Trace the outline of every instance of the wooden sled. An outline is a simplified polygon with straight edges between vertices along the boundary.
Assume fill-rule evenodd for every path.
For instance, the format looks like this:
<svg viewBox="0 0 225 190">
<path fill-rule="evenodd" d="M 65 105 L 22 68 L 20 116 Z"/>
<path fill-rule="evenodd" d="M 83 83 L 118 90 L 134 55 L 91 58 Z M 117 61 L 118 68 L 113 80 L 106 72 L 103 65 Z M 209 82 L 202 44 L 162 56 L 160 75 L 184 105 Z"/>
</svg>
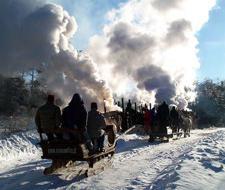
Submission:
<svg viewBox="0 0 225 190">
<path fill-rule="evenodd" d="M 105 146 L 103 152 L 90 153 L 88 149 L 86 144 L 78 141 L 79 140 L 63 140 L 59 139 L 50 141 L 46 140 L 43 139 L 43 134 L 47 134 L 45 133 L 51 134 L 62 134 L 69 133 L 79 135 L 79 131 L 75 130 L 70 130 L 60 129 L 54 130 L 54 133 L 50 130 L 45 130 L 41 131 L 40 136 L 41 140 L 39 144 L 40 144 L 43 153 L 42 158 L 44 159 L 48 159 L 52 160 L 52 165 L 44 170 L 44 174 L 46 175 L 54 173 L 54 172 L 60 168 L 67 167 L 69 162 L 84 161 L 88 163 L 89 168 L 94 168 L 94 164 L 102 159 L 106 158 L 107 157 L 111 158 L 114 155 L 116 146 L 116 131 L 115 126 L 111 125 L 108 125 L 105 131 L 106 131 L 106 135 L 108 136 L 108 146 Z M 89 172 L 88 168 L 85 174 L 87 176 L 88 176 L 90 172 Z"/>
</svg>

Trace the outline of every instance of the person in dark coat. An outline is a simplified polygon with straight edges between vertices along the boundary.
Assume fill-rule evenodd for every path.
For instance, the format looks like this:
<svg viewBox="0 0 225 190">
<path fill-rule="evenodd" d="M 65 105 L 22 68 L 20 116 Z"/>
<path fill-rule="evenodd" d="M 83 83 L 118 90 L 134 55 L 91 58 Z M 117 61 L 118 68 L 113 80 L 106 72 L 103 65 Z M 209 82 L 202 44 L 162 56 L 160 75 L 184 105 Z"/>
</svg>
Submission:
<svg viewBox="0 0 225 190">
<path fill-rule="evenodd" d="M 171 126 L 173 132 L 178 132 L 179 128 L 179 114 L 175 107 L 176 106 L 173 106 L 170 112 L 170 116 Z"/>
<path fill-rule="evenodd" d="M 157 126 L 157 116 L 156 109 L 154 106 L 151 110 L 151 125 L 150 123 L 151 127 L 151 132 L 155 132 L 156 129 L 155 129 Z"/>
<path fill-rule="evenodd" d="M 63 109 L 62 118 L 62 127 L 64 128 L 73 129 L 77 129 L 80 133 L 81 135 L 79 140 L 84 140 L 83 137 L 84 132 L 85 134 L 86 128 L 87 116 L 87 112 L 85 108 L 84 103 L 80 95 L 78 94 L 74 94 L 68 106 Z M 75 138 L 79 138 L 77 136 L 70 133 L 70 135 L 69 133 L 70 139 L 78 140 Z"/>
<path fill-rule="evenodd" d="M 152 114 L 150 110 L 149 111 L 147 107 L 145 107 L 144 110 L 144 130 L 146 134 L 150 134 L 149 133 L 151 129 L 152 118 Z"/>
<path fill-rule="evenodd" d="M 160 133 L 165 134 L 167 134 L 167 127 L 169 124 L 169 106 L 167 105 L 165 101 L 158 107 L 158 108 L 157 112 L 159 125 L 159 129 Z"/>
<path fill-rule="evenodd" d="M 134 115 L 134 109 L 133 111 L 131 101 L 129 98 L 126 108 L 126 114 L 127 126 L 128 128 L 132 127 L 133 123 Z"/>
<path fill-rule="evenodd" d="M 93 102 L 91 104 L 91 109 L 88 113 L 87 130 L 88 134 L 91 139 L 94 146 L 94 149 L 97 151 L 103 151 L 104 149 L 104 141 L 105 133 L 103 129 L 107 128 L 106 127 L 106 124 L 104 116 L 98 111 L 98 108 L 97 103 Z"/>
<path fill-rule="evenodd" d="M 38 109 L 35 118 L 35 122 L 37 126 L 38 130 L 38 132 L 41 132 L 43 130 L 53 130 L 59 128 L 61 124 L 61 111 L 59 107 L 54 104 L 54 96 L 52 95 L 48 95 L 46 104 L 45 104 Z M 48 140 L 52 140 L 56 138 L 57 136 L 57 134 L 51 133 L 46 133 Z"/>
</svg>

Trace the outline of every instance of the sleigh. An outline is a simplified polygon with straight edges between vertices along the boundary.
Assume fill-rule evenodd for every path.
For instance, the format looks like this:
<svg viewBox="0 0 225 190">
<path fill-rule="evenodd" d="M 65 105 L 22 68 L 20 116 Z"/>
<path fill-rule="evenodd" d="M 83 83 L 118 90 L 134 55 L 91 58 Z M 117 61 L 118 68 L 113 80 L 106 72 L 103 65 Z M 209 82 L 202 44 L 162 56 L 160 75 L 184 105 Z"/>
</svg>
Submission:
<svg viewBox="0 0 225 190">
<path fill-rule="evenodd" d="M 160 130 L 159 129 L 157 125 L 155 125 L 149 133 L 149 142 L 155 142 L 153 141 L 157 140 L 161 142 L 169 142 L 169 139 L 172 138 L 173 138 L 173 134 L 171 133 L 169 134 L 167 129 L 166 132 L 164 132 Z"/>
<path fill-rule="evenodd" d="M 72 140 L 56 139 L 50 141 L 44 138 L 45 134 L 56 134 L 62 136 L 65 134 L 70 134 L 79 136 L 80 131 L 76 130 L 63 129 L 51 130 L 42 130 L 40 133 L 40 137 L 41 141 L 39 143 L 42 149 L 43 154 L 41 159 L 48 159 L 52 160 L 52 165 L 44 170 L 44 174 L 46 175 L 54 173 L 61 168 L 68 167 L 68 163 L 75 163 L 76 161 L 87 162 L 89 167 L 85 169 L 84 174 L 89 177 L 90 173 L 90 170 L 94 170 L 95 163 L 105 158 L 111 159 L 115 152 L 116 142 L 116 133 L 115 126 L 111 125 L 107 125 L 105 130 L 108 143 L 104 148 L 104 152 L 96 152 L 94 153 L 89 151 L 85 142 L 82 142 L 76 139 Z"/>
</svg>

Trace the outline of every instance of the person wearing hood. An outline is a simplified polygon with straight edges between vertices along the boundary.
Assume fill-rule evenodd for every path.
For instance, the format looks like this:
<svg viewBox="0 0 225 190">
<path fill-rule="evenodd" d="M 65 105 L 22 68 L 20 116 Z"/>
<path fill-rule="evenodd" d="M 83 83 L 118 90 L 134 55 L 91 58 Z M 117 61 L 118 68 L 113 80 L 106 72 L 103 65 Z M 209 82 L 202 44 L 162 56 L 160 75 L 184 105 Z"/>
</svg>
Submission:
<svg viewBox="0 0 225 190">
<path fill-rule="evenodd" d="M 157 111 L 158 117 L 159 127 L 159 131 L 163 134 L 167 134 L 167 127 L 169 124 L 169 107 L 164 100 L 163 103 L 159 106 Z"/>
<path fill-rule="evenodd" d="M 85 108 L 84 103 L 80 95 L 76 93 L 77 94 L 74 94 L 68 106 L 63 109 L 62 118 L 62 126 L 63 128 L 74 129 L 78 130 L 81 133 L 79 134 L 84 134 L 85 130 L 86 132 L 87 113 L 86 109 Z M 76 135 L 70 134 L 69 133 L 70 139 L 74 139 L 75 140 L 77 138 Z"/>
<path fill-rule="evenodd" d="M 170 112 L 170 119 L 172 131 L 175 133 L 175 132 L 179 132 L 179 117 L 180 119 L 179 115 L 178 111 L 177 111 L 175 106 L 173 106 Z"/>
</svg>

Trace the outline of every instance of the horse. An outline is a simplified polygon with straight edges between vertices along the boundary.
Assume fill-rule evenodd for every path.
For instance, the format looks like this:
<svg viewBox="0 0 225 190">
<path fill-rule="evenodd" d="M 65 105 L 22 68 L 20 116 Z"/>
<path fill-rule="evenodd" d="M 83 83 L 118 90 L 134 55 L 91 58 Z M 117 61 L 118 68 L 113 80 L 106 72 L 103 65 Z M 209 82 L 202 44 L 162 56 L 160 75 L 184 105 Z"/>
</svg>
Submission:
<svg viewBox="0 0 225 190">
<path fill-rule="evenodd" d="M 178 134 L 180 129 L 179 123 L 179 119 L 174 119 L 170 118 L 170 128 L 172 129 L 172 133 Z"/>
<path fill-rule="evenodd" d="M 117 132 L 121 131 L 122 127 L 121 128 L 122 124 L 122 117 L 120 112 L 116 111 L 110 111 L 112 112 L 107 112 L 103 114 L 105 116 L 105 120 L 107 125 L 113 125 Z"/>
<path fill-rule="evenodd" d="M 185 137 L 189 136 L 190 138 L 190 131 L 192 127 L 193 123 L 191 118 L 192 117 L 188 115 L 186 116 L 181 114 L 180 117 L 180 127 L 183 131 L 184 133 L 184 137 Z"/>
</svg>

